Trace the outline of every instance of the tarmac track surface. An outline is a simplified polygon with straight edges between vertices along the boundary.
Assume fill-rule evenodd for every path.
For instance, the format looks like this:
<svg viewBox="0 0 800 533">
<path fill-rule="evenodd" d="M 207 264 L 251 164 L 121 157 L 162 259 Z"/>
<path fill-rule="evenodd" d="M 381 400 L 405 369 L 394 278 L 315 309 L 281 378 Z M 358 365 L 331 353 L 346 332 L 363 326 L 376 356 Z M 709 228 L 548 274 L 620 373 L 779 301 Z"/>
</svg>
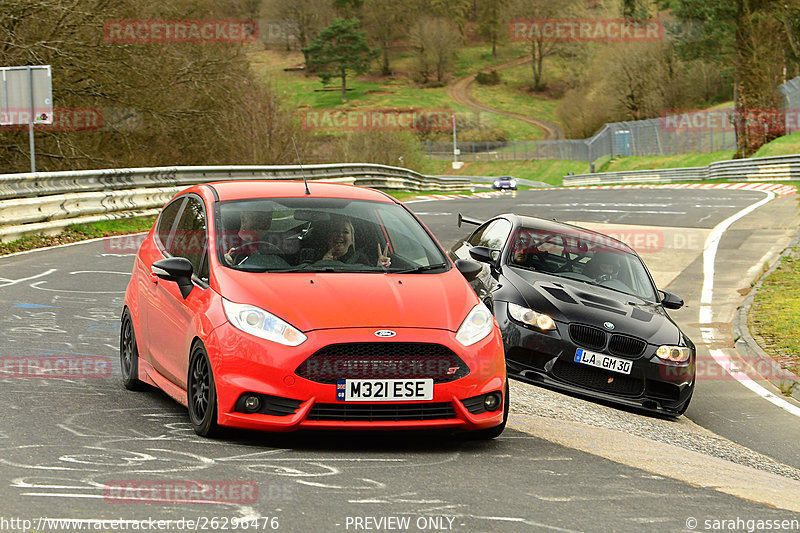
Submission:
<svg viewBox="0 0 800 533">
<path fill-rule="evenodd" d="M 133 259 L 123 239 L 91 242 L 0 259 L 0 353 L 3 375 L 0 384 L 0 520 L 29 519 L 36 531 L 71 531 L 107 520 L 168 520 L 168 531 L 215 529 L 244 530 L 233 518 L 250 518 L 250 530 L 314 531 L 599 531 L 666 531 L 709 530 L 715 520 L 800 520 L 800 471 L 796 417 L 750 392 L 735 380 L 700 379 L 688 416 L 675 420 L 658 419 L 515 382 L 512 391 L 513 412 L 509 428 L 496 442 L 470 442 L 436 434 L 299 433 L 286 436 L 235 431 L 216 441 L 196 437 L 188 426 L 185 409 L 155 390 L 134 394 L 121 388 L 117 350 L 119 314 Z M 509 211 L 555 217 L 607 229 L 649 231 L 660 230 L 661 248 L 653 244 L 642 254 L 662 288 L 681 294 L 688 306 L 672 314 L 708 357 L 708 347 L 702 344 L 699 319 L 703 243 L 715 225 L 765 196 L 755 191 L 682 191 L 656 189 L 632 191 L 528 191 L 491 198 L 410 203 L 446 247 L 469 230 L 454 225 L 458 211 L 478 219 Z M 797 226 L 795 197 L 775 200 L 730 227 L 720 241 L 714 290 L 715 317 L 723 322 L 753 266 L 777 253 Z M 17 378 L 13 364 L 22 358 L 38 361 L 79 360 L 85 365 L 82 379 Z M 74 527 L 36 522 L 40 517 L 81 519 Z M 193 529 L 180 519 L 200 520 Z"/>
</svg>

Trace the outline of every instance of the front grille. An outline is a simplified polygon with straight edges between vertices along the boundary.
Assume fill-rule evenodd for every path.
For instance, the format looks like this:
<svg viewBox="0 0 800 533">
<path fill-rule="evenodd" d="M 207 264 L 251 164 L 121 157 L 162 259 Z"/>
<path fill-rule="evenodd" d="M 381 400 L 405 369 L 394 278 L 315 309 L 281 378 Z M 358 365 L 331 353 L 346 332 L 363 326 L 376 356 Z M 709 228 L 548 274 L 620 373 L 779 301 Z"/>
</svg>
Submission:
<svg viewBox="0 0 800 533">
<path fill-rule="evenodd" d="M 570 324 L 569 331 L 571 339 L 578 345 L 594 349 L 601 349 L 605 346 L 606 340 L 606 333 L 602 330 L 594 327 L 578 324 Z"/>
<path fill-rule="evenodd" d="M 384 421 L 415 421 L 428 420 L 455 419 L 456 415 L 450 402 L 446 402 L 440 403 L 374 404 L 337 403 L 333 404 L 327 404 L 315 403 L 310 410 L 306 420 L 321 421 L 363 422 Z"/>
<path fill-rule="evenodd" d="M 606 371 L 585 365 L 568 363 L 560 360 L 553 367 L 553 375 L 565 381 L 592 389 L 621 395 L 638 396 L 643 393 L 643 381 L 630 376 Z"/>
<path fill-rule="evenodd" d="M 622 356 L 631 357 L 640 355 L 645 349 L 647 344 L 644 340 L 633 337 L 615 334 L 611 336 L 608 349 L 611 354 Z"/>
<path fill-rule="evenodd" d="M 449 382 L 465 376 L 470 372 L 467 366 L 450 348 L 437 344 L 421 343 L 382 342 L 384 343 L 348 343 L 329 345 L 319 350 L 299 365 L 295 372 L 299 376 L 319 383 L 334 384 L 340 379 L 433 379 L 435 383 Z"/>
</svg>

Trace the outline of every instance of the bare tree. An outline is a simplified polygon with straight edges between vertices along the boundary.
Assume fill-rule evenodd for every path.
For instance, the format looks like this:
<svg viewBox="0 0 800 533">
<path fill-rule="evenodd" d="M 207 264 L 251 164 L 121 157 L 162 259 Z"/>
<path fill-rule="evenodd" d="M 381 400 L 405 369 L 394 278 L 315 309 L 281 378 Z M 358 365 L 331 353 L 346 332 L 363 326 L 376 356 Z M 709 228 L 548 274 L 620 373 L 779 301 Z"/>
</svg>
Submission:
<svg viewBox="0 0 800 533">
<path fill-rule="evenodd" d="M 566 19 L 578 17 L 584 12 L 583 5 L 583 0 L 562 0 L 555 2 L 548 0 L 515 0 L 510 10 L 515 18 L 530 21 L 534 20 L 538 21 L 554 19 Z M 529 43 L 533 78 L 532 88 L 537 91 L 542 90 L 547 86 L 544 80 L 544 62 L 547 58 L 566 51 L 571 47 L 576 47 L 575 43 L 557 41 L 546 37 L 545 32 L 537 31 L 530 31 L 524 40 Z"/>
<path fill-rule="evenodd" d="M 381 49 L 381 73 L 386 76 L 391 74 L 390 61 L 390 51 L 395 40 L 407 34 L 412 18 L 413 7 L 411 3 L 399 3 L 395 0 L 365 0 L 362 7 L 364 26 L 368 36 L 379 44 Z"/>
<path fill-rule="evenodd" d="M 294 127 L 290 117 L 271 92 L 255 83 L 242 45 L 226 43 L 118 43 L 104 33 L 106 20 L 131 18 L 133 13 L 142 20 L 169 20 L 225 16 L 213 0 L 180 0 L 168 4 L 130 0 L 5 0 L 0 15 L 0 65 L 51 64 L 55 109 L 90 110 L 112 117 L 135 117 L 120 124 L 110 121 L 97 128 L 80 130 L 69 124 L 36 132 L 37 163 L 44 170 L 130 166 L 220 163 L 275 163 L 291 161 L 279 148 L 278 138 Z M 27 137 L 24 132 L 3 131 L 0 137 L 0 170 L 11 172 L 27 168 Z M 248 129 L 241 129 L 243 121 L 248 122 Z"/>
<path fill-rule="evenodd" d="M 427 84 L 434 73 L 438 83 L 443 83 L 446 75 L 452 66 L 462 40 L 454 24 L 445 19 L 424 17 L 416 21 L 412 27 L 411 36 L 415 43 L 418 56 L 418 73 L 422 82 Z"/>
<path fill-rule="evenodd" d="M 296 32 L 295 36 L 301 48 L 307 46 L 317 35 L 321 30 L 329 25 L 334 16 L 334 10 L 331 2 L 321 2 L 317 0 L 268 0 L 265 11 L 281 19 L 291 22 L 287 27 Z"/>
</svg>

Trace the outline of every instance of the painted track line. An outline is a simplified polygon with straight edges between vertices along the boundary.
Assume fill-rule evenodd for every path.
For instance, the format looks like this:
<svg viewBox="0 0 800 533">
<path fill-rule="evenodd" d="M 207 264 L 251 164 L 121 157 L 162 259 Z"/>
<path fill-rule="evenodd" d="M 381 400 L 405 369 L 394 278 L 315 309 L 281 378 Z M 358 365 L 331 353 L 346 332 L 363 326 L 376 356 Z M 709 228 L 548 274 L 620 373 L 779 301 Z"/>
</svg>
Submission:
<svg viewBox="0 0 800 533">
<path fill-rule="evenodd" d="M 712 347 L 715 340 L 712 305 L 716 255 L 720 241 L 724 233 L 732 224 L 775 198 L 777 193 L 772 190 L 762 190 L 767 197 L 741 210 L 715 226 L 707 238 L 704 246 L 703 261 L 703 282 L 701 294 L 701 303 L 699 315 L 700 328 L 703 340 Z M 709 348 L 709 352 L 712 357 L 729 375 L 751 391 L 775 405 L 800 418 L 800 408 L 769 391 L 757 383 L 747 374 L 738 370 L 738 366 L 721 349 Z M 750 190 L 759 190 L 754 188 Z"/>
</svg>

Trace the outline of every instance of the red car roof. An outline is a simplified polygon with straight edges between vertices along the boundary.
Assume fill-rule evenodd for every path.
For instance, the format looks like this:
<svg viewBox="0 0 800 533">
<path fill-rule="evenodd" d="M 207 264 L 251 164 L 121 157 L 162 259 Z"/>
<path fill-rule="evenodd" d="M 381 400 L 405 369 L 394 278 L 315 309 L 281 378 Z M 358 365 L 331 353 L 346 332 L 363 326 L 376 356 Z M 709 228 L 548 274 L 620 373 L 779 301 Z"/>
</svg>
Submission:
<svg viewBox="0 0 800 533">
<path fill-rule="evenodd" d="M 302 181 L 253 180 L 237 180 L 207 183 L 216 191 L 220 201 L 237 200 L 253 198 L 286 197 L 305 197 L 305 187 Z M 312 197 L 340 198 L 392 202 L 392 198 L 379 191 L 345 184 L 325 183 L 310 181 L 308 185 Z"/>
</svg>

